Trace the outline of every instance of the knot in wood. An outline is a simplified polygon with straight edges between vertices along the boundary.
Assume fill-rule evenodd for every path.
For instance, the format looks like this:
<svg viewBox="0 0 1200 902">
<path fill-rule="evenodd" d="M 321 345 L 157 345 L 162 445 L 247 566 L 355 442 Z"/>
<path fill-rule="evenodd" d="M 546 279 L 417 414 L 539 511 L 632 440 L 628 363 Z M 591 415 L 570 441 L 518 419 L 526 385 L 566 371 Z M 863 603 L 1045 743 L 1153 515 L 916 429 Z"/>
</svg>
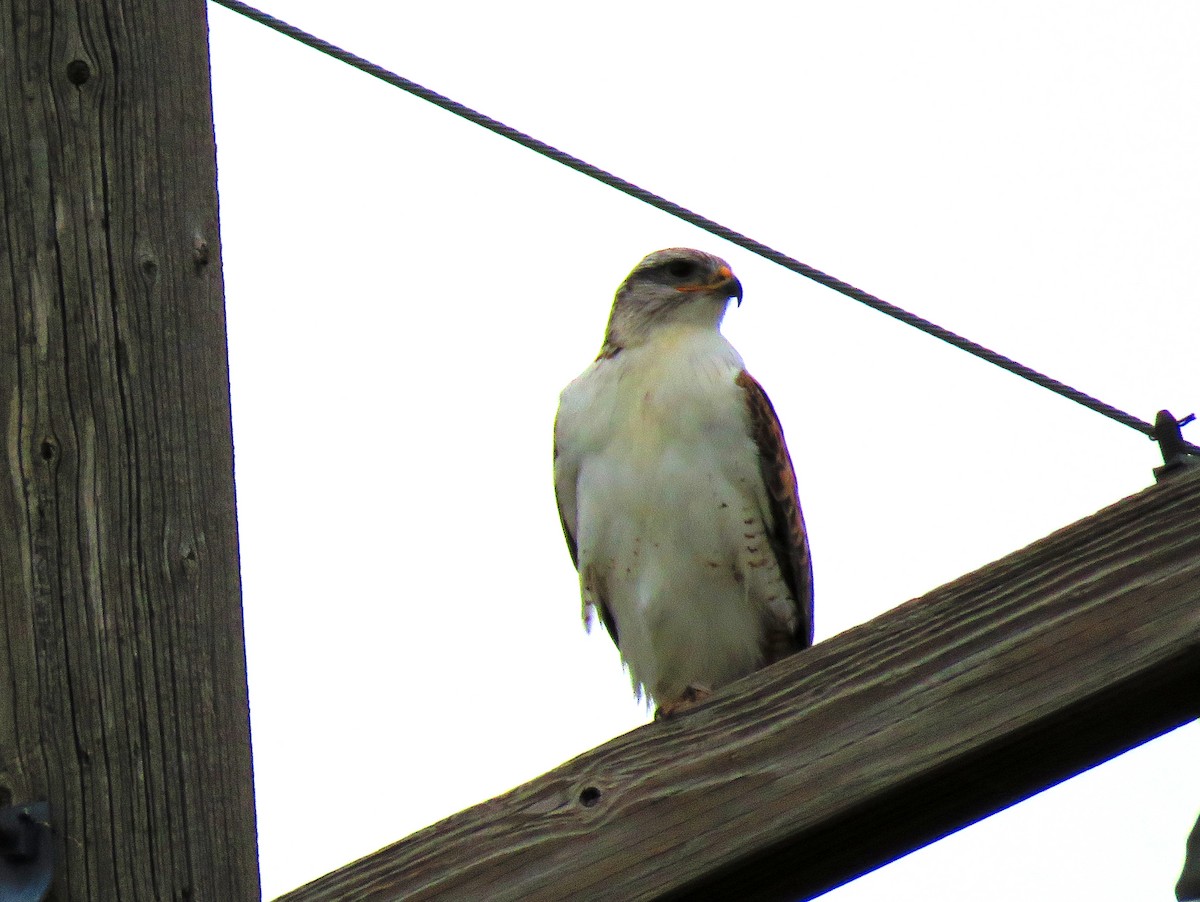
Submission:
<svg viewBox="0 0 1200 902">
<path fill-rule="evenodd" d="M 66 75 L 71 84 L 77 86 L 81 86 L 87 82 L 91 76 L 90 65 L 84 60 L 80 59 L 76 59 L 68 63 L 66 69 Z"/>
</svg>

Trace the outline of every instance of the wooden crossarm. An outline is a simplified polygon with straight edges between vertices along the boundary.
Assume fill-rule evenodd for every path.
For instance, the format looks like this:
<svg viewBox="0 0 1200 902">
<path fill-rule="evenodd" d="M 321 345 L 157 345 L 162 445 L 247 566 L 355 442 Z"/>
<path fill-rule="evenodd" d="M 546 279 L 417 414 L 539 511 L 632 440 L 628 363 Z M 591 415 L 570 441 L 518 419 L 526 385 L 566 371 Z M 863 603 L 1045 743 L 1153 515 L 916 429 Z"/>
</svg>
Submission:
<svg viewBox="0 0 1200 902">
<path fill-rule="evenodd" d="M 282 897 L 287 902 L 341 900 L 808 899 L 1200 716 L 1200 473 L 1187 473 L 1127 498 L 1034 544 L 740 682 L 702 707 L 672 721 L 651 723 L 590 751 L 504 795 L 464 811 Z"/>
</svg>

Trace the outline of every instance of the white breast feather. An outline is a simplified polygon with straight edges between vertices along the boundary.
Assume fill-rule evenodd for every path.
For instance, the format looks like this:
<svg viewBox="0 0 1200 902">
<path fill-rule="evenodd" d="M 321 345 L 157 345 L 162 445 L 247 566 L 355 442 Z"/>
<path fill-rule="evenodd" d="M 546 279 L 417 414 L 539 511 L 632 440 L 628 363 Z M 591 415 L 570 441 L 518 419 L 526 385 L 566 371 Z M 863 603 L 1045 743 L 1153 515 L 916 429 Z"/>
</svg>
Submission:
<svg viewBox="0 0 1200 902">
<path fill-rule="evenodd" d="M 734 381 L 743 368 L 741 356 L 718 332 L 682 327 L 663 331 L 651 343 L 596 362 L 563 391 L 557 422 L 555 482 L 568 528 L 576 538 L 585 610 L 605 599 L 618 625 L 621 652 L 637 689 L 644 687 L 657 702 L 677 696 L 691 684 L 714 689 L 761 666 L 763 635 L 768 622 L 791 627 L 795 610 L 765 535 L 770 514 L 742 390 Z"/>
</svg>

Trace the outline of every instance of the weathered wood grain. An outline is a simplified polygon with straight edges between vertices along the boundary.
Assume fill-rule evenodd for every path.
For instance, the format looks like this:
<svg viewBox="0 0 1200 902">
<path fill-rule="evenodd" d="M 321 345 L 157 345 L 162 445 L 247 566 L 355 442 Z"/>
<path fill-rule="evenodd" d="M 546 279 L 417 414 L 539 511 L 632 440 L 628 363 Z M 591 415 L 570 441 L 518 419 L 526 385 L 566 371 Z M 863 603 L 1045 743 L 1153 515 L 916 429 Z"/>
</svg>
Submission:
<svg viewBox="0 0 1200 902">
<path fill-rule="evenodd" d="M 514 791 L 461 813 L 282 897 L 287 902 L 339 900 L 808 899 L 1200 715 L 1200 473 L 1190 473 L 1146 490 L 1029 547 L 742 681 L 701 708 L 674 721 L 653 723 L 594 749 Z"/>
<path fill-rule="evenodd" d="M 203 0 L 5 0 L 0 13 L 0 436 L 0 802 L 49 799 L 58 868 L 52 898 L 60 900 L 250 900 L 259 897 L 240 595 L 205 5 Z"/>
</svg>

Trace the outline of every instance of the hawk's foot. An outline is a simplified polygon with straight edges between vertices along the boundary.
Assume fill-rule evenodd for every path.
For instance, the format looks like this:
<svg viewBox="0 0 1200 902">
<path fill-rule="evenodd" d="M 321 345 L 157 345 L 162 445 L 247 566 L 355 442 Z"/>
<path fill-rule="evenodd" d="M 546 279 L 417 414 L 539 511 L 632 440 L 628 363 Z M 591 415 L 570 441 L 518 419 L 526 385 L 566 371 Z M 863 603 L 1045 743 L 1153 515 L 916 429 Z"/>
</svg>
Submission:
<svg viewBox="0 0 1200 902">
<path fill-rule="evenodd" d="M 712 694 L 712 690 L 705 686 L 690 684 L 677 698 L 659 705 L 655 713 L 655 719 L 673 717 L 690 709 L 703 702 Z"/>
</svg>

